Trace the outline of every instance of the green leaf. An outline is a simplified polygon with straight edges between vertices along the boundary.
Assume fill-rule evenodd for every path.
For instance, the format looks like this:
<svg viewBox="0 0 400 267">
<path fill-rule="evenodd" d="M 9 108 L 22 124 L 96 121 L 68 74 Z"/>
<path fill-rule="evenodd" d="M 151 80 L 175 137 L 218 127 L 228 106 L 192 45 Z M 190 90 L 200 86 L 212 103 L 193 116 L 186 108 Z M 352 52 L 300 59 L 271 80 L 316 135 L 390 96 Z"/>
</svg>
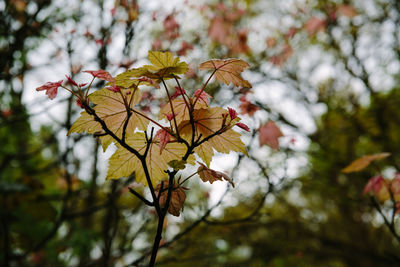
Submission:
<svg viewBox="0 0 400 267">
<path fill-rule="evenodd" d="M 176 75 L 183 74 L 188 71 L 188 65 L 184 62 L 180 62 L 179 57 L 174 57 L 172 53 L 168 52 L 149 51 L 148 58 L 152 65 L 146 65 L 142 67 L 144 68 L 152 74 L 157 76 L 159 78 L 167 79 L 172 78 Z M 142 75 L 147 77 L 147 74 Z M 149 78 L 152 78 L 150 74 Z"/>
<path fill-rule="evenodd" d="M 186 161 L 182 160 L 173 160 L 169 162 L 168 161 L 168 165 L 175 170 L 181 170 L 185 168 Z"/>
</svg>

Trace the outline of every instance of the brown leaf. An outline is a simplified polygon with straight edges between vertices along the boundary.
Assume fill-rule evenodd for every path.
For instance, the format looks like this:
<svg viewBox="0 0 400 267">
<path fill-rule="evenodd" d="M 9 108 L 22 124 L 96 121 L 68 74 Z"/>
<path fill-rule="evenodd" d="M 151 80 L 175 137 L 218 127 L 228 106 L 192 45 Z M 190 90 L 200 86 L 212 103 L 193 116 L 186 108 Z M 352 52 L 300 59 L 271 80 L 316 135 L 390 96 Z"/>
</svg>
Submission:
<svg viewBox="0 0 400 267">
<path fill-rule="evenodd" d="M 184 204 L 186 197 L 186 195 L 182 187 L 175 187 L 175 185 L 173 185 L 168 211 L 171 215 L 175 216 L 179 216 L 180 215 L 180 211 L 184 209 Z M 159 202 L 160 206 L 165 206 L 167 200 L 168 194 L 168 189 L 169 185 L 168 181 L 163 181 L 163 182 L 157 185 L 155 189 L 156 195 L 158 195 L 161 189 L 161 194 L 159 198 Z"/>
<path fill-rule="evenodd" d="M 268 121 L 265 125 L 261 126 L 259 130 L 259 140 L 260 146 L 266 144 L 272 148 L 278 150 L 279 150 L 279 142 L 278 138 L 283 136 L 282 132 L 281 131 L 276 125 L 273 121 Z"/>
<path fill-rule="evenodd" d="M 238 87 L 240 86 L 248 88 L 252 87 L 250 83 L 246 80 L 241 77 L 240 73 L 245 69 L 249 67 L 248 63 L 242 60 L 238 59 L 228 59 L 224 60 L 218 59 L 214 59 L 206 61 L 200 64 L 199 69 L 204 70 L 210 70 L 210 69 L 215 71 L 215 79 L 228 85 L 231 83 Z"/>
<path fill-rule="evenodd" d="M 391 155 L 390 154 L 390 153 L 385 152 L 383 153 L 374 154 L 370 155 L 366 155 L 354 161 L 349 165 L 343 169 L 342 168 L 342 172 L 346 173 L 357 172 L 362 170 L 368 166 L 372 161 L 377 160 L 383 159 Z"/>
<path fill-rule="evenodd" d="M 200 165 L 198 169 L 198 173 L 200 177 L 203 182 L 210 182 L 211 184 L 216 181 L 223 181 L 224 178 L 227 181 L 234 187 L 234 183 L 233 182 L 229 177 L 228 175 L 222 172 L 216 171 L 209 168 L 205 165 L 200 162 L 198 162 Z"/>
</svg>

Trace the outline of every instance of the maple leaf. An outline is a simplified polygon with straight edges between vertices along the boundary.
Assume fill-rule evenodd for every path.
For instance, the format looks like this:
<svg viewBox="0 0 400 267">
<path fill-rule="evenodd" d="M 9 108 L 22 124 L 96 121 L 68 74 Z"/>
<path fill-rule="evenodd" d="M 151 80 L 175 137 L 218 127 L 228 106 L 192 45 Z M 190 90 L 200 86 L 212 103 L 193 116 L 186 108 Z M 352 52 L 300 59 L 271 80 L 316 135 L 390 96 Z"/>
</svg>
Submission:
<svg viewBox="0 0 400 267">
<path fill-rule="evenodd" d="M 193 117 L 195 124 L 195 140 L 201 137 L 205 138 L 217 132 L 220 132 L 194 149 L 195 151 L 208 167 L 214 153 L 213 149 L 221 153 L 228 153 L 231 151 L 241 152 L 247 155 L 246 149 L 240 138 L 241 134 L 230 129 L 241 119 L 238 117 L 231 121 L 226 121 L 228 114 L 227 110 L 217 107 L 211 107 L 213 108 L 201 109 L 193 110 Z M 185 120 L 180 123 L 178 127 L 181 134 L 189 143 L 192 137 L 192 126 L 189 120 Z"/>
<path fill-rule="evenodd" d="M 89 95 L 90 101 L 96 105 L 94 109 L 96 113 L 105 123 L 110 131 L 111 131 L 118 137 L 121 139 L 125 122 L 128 118 L 128 115 L 122 93 L 111 91 L 105 88 L 104 88 Z M 78 119 L 73 124 L 67 134 L 74 132 L 79 133 L 87 132 L 86 133 L 91 134 L 103 131 L 101 124 L 95 120 L 93 116 L 84 111 L 83 111 Z M 137 114 L 132 112 L 129 118 L 129 121 L 126 128 L 126 133 L 134 132 L 137 127 L 140 130 L 145 130 L 149 122 L 146 118 Z M 141 94 L 139 90 L 135 89 L 128 89 L 124 91 L 131 93 L 125 95 L 126 102 L 128 103 L 129 108 L 133 108 L 137 102 L 138 103 L 141 98 Z M 113 140 L 112 136 L 107 135 L 100 137 L 104 151 Z"/>
<path fill-rule="evenodd" d="M 158 83 L 153 80 L 158 78 L 158 76 L 153 75 L 150 73 L 144 68 L 133 68 L 117 75 L 115 78 L 115 85 L 116 85 L 123 88 L 136 88 L 139 84 L 153 86 L 157 88 L 159 88 Z M 152 77 L 151 78 L 147 77 L 143 77 L 144 75 L 148 75 L 146 76 L 152 75 Z"/>
<path fill-rule="evenodd" d="M 186 195 L 182 187 L 173 185 L 173 187 L 171 193 L 170 202 L 168 207 L 168 211 L 171 215 L 175 216 L 179 216 L 180 215 L 180 211 L 183 211 L 184 207 L 184 202 L 186 198 Z M 160 206 L 164 207 L 166 203 L 168 195 L 168 192 L 169 182 L 166 180 L 158 184 L 155 188 L 155 193 L 160 196 L 159 198 L 159 202 Z"/>
<path fill-rule="evenodd" d="M 228 85 L 231 83 L 238 87 L 240 86 L 248 88 L 252 87 L 250 83 L 246 80 L 241 77 L 240 73 L 245 69 L 249 67 L 248 63 L 242 60 L 238 59 L 227 59 L 223 60 L 219 59 L 214 59 L 206 61 L 200 64 L 199 69 L 204 70 L 210 70 L 210 69 L 215 71 L 215 79 Z"/>
<path fill-rule="evenodd" d="M 224 179 L 227 181 L 234 187 L 234 183 L 233 182 L 229 177 L 228 175 L 222 172 L 216 171 L 209 168 L 205 165 L 200 162 L 198 162 L 200 165 L 197 171 L 200 177 L 203 182 L 210 182 L 211 184 L 216 181 L 221 181 Z"/>
<path fill-rule="evenodd" d="M 241 96 L 240 99 L 241 103 L 240 105 L 241 113 L 244 114 L 248 114 L 249 116 L 253 116 L 256 111 L 260 109 L 258 106 L 252 103 L 248 100 L 247 100 L 245 96 Z"/>
<path fill-rule="evenodd" d="M 179 87 L 175 87 L 176 89 L 175 93 L 170 96 L 170 99 L 175 99 L 180 96 L 182 95 L 186 95 L 186 92 L 184 88 L 182 87 L 183 88 Z"/>
<path fill-rule="evenodd" d="M 180 62 L 179 57 L 174 57 L 172 53 L 168 52 L 150 51 L 148 53 L 148 58 L 152 65 L 144 65 L 143 68 L 160 78 L 168 79 L 169 78 L 173 78 L 173 75 L 183 74 L 187 72 L 189 66 L 184 62 Z"/>
<path fill-rule="evenodd" d="M 379 160 L 383 159 L 391 155 L 390 154 L 390 153 L 385 152 L 383 153 L 374 154 L 370 155 L 366 155 L 362 157 L 355 160 L 342 170 L 342 172 L 346 173 L 357 172 L 362 170 L 368 166 L 372 161 Z"/>
<path fill-rule="evenodd" d="M 195 97 L 196 97 L 201 101 L 203 101 L 208 107 L 209 103 L 209 99 L 213 97 L 211 96 L 203 90 L 199 89 L 197 89 L 194 93 Z"/>
<path fill-rule="evenodd" d="M 175 160 L 181 160 L 188 148 L 183 144 L 175 142 L 167 143 L 161 154 L 160 152 L 161 148 L 161 143 L 159 139 L 155 137 L 150 146 L 146 159 L 147 168 L 152 182 L 157 183 L 165 179 L 167 174 L 165 172 L 168 168 L 168 162 Z M 109 161 L 109 167 L 106 179 L 116 179 L 129 176 L 134 172 L 137 183 L 147 184 L 145 173 L 141 161 L 131 152 L 117 144 L 118 149 L 111 157 Z M 145 134 L 141 132 L 127 134 L 126 143 L 131 147 L 138 151 L 141 155 L 145 152 L 147 145 Z M 194 163 L 194 156 L 192 155 L 188 158 L 187 163 Z"/>
<path fill-rule="evenodd" d="M 57 94 L 58 87 L 60 87 L 63 81 L 64 80 L 61 80 L 57 82 L 48 82 L 45 84 L 37 88 L 36 87 L 36 91 L 41 91 L 45 90 L 46 91 L 46 95 L 48 95 L 48 96 L 51 100 L 55 98 Z"/>
<path fill-rule="evenodd" d="M 190 116 L 189 114 L 189 110 L 183 98 L 178 98 L 180 99 L 175 99 L 171 102 L 173 107 L 175 116 L 177 123 L 179 123 L 184 120 L 189 120 Z M 168 102 L 161 110 L 159 114 L 159 118 L 160 120 L 164 118 L 164 115 L 170 114 L 172 115 L 171 105 Z M 194 107 L 195 111 L 197 109 L 207 108 L 208 104 L 202 101 L 197 101 Z"/>
<path fill-rule="evenodd" d="M 168 133 L 169 132 L 163 129 L 161 129 L 156 132 L 155 138 L 160 140 L 160 154 L 161 154 L 167 143 L 170 142 L 171 137 L 173 137 Z"/>
<path fill-rule="evenodd" d="M 278 150 L 279 150 L 279 142 L 278 138 L 284 135 L 282 133 L 281 131 L 276 125 L 273 121 L 268 121 L 265 125 L 261 126 L 259 130 L 259 140 L 260 146 L 266 144 L 272 148 Z"/>
<path fill-rule="evenodd" d="M 101 70 L 94 70 L 96 71 L 90 70 L 82 71 L 91 74 L 92 76 L 97 78 L 103 80 L 113 83 L 115 81 L 113 77 L 112 77 L 110 73 L 104 70 L 100 69 Z"/>
</svg>

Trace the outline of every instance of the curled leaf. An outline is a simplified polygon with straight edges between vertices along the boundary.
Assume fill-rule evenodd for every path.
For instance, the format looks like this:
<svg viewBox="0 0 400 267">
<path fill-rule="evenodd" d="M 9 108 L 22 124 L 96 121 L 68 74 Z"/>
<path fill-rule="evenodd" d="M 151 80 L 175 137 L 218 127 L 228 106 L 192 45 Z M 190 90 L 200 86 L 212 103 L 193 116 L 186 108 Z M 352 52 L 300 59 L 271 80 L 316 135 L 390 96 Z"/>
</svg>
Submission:
<svg viewBox="0 0 400 267">
<path fill-rule="evenodd" d="M 186 198 L 186 195 L 182 187 L 175 187 L 175 185 L 174 184 L 171 193 L 170 202 L 168 207 L 168 211 L 171 215 L 175 216 L 179 216 L 181 211 L 183 211 L 184 207 L 184 203 Z M 157 185 L 155 189 L 156 195 L 159 195 L 159 203 L 161 207 L 165 206 L 167 200 L 168 194 L 168 189 L 169 185 L 168 181 L 163 181 Z"/>
<path fill-rule="evenodd" d="M 349 165 L 343 169 L 342 168 L 342 172 L 346 173 L 357 172 L 362 170 L 368 166 L 372 161 L 379 160 L 383 159 L 391 155 L 390 154 L 390 153 L 385 152 L 383 153 L 374 154 L 370 155 L 366 155 L 354 161 Z"/>
<path fill-rule="evenodd" d="M 233 182 L 229 177 L 228 175 L 222 172 L 216 171 L 209 168 L 205 165 L 200 162 L 198 162 L 200 165 L 197 171 L 200 177 L 203 182 L 210 182 L 211 184 L 216 181 L 222 181 L 223 179 L 227 181 L 234 187 L 234 183 Z"/>
<path fill-rule="evenodd" d="M 238 122 L 237 124 L 236 122 L 236 126 L 237 126 L 248 132 L 250 132 L 250 129 L 246 124 Z"/>
</svg>

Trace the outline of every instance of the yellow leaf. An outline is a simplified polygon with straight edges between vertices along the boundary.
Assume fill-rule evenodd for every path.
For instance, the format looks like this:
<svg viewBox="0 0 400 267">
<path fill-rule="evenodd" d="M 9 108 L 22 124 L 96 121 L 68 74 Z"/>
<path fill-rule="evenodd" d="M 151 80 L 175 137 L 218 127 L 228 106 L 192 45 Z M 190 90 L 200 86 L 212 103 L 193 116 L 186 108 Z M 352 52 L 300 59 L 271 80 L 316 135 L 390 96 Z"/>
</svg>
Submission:
<svg viewBox="0 0 400 267">
<path fill-rule="evenodd" d="M 184 120 L 189 120 L 190 118 L 189 114 L 189 110 L 183 98 L 179 98 L 181 99 L 174 99 L 172 102 L 173 107 L 176 117 L 175 117 L 178 124 Z M 164 118 L 165 118 L 166 114 L 172 114 L 171 106 L 168 102 L 161 110 L 159 114 L 159 118 L 160 120 Z M 201 109 L 206 108 L 208 107 L 206 103 L 202 101 L 197 101 L 195 105 L 194 109 Z"/>
<path fill-rule="evenodd" d="M 250 83 L 246 80 L 241 77 L 240 73 L 245 69 L 249 67 L 248 63 L 242 60 L 238 59 L 228 59 L 224 60 L 218 59 L 214 59 L 206 61 L 200 64 L 199 69 L 204 70 L 215 70 L 215 79 L 228 85 L 231 83 L 238 87 L 240 86 L 248 88 L 252 87 Z"/>
<path fill-rule="evenodd" d="M 81 133 L 93 134 L 102 130 L 101 126 L 98 122 L 94 120 L 93 116 L 88 114 L 86 111 L 82 111 L 79 118 L 75 121 L 69 130 L 67 134 L 71 134 L 72 132 Z"/>
<path fill-rule="evenodd" d="M 105 123 L 108 129 L 114 133 L 119 138 L 121 138 L 125 122 L 128 118 L 128 114 L 126 108 L 123 98 L 120 92 L 114 92 L 104 88 L 89 95 L 89 98 L 92 103 L 96 105 L 94 109 L 96 113 Z M 84 111 L 71 127 L 68 133 L 69 134 L 73 132 L 81 133 L 85 132 L 89 134 L 103 131 L 101 124 L 96 121 L 93 116 Z M 144 130 L 147 128 L 149 121 L 142 116 L 132 112 L 127 125 L 126 131 L 127 133 L 134 132 L 135 129 Z M 125 97 L 129 107 L 132 108 L 140 101 L 141 97 L 140 91 L 136 89 L 121 90 L 121 92 L 126 95 Z M 100 138 L 104 150 L 114 141 L 112 137 L 107 135 Z"/>
<path fill-rule="evenodd" d="M 172 53 L 168 52 L 149 51 L 148 58 L 152 65 L 147 65 L 143 66 L 146 70 L 160 78 L 168 79 L 173 77 L 173 75 L 177 75 L 186 73 L 188 69 L 188 65 L 184 62 L 180 62 L 179 57 L 174 57 Z M 153 77 L 148 77 L 151 78 Z"/>
<path fill-rule="evenodd" d="M 152 183 L 157 183 L 168 177 L 165 172 L 168 168 L 168 162 L 175 160 L 181 160 L 188 148 L 183 144 L 177 143 L 168 143 L 160 155 L 160 145 L 159 140 L 155 139 L 151 144 L 146 158 L 146 162 Z M 118 149 L 112 156 L 109 161 L 109 167 L 107 177 L 107 179 L 116 179 L 130 176 L 134 171 L 136 180 L 136 181 L 143 184 L 147 184 L 146 178 L 141 161 L 132 153 L 119 145 L 117 145 Z M 132 133 L 127 136 L 126 143 L 133 148 L 137 150 L 140 154 L 144 154 L 147 145 L 145 135 L 144 133 Z M 189 163 L 194 163 L 194 157 L 192 154 L 187 161 Z"/>
<path fill-rule="evenodd" d="M 354 161 L 349 165 L 343 169 L 342 168 L 342 172 L 346 173 L 357 172 L 362 170 L 368 166 L 372 161 L 376 160 L 380 160 L 390 156 L 390 153 L 385 152 L 383 153 L 374 154 L 370 155 L 366 155 Z"/>
<path fill-rule="evenodd" d="M 143 68 L 134 68 L 119 74 L 115 78 L 115 85 L 120 87 L 123 88 L 135 88 L 138 86 L 139 82 L 139 78 L 143 76 L 147 73 L 147 70 Z M 146 85 L 153 85 L 147 82 L 141 82 L 141 84 Z"/>
</svg>

